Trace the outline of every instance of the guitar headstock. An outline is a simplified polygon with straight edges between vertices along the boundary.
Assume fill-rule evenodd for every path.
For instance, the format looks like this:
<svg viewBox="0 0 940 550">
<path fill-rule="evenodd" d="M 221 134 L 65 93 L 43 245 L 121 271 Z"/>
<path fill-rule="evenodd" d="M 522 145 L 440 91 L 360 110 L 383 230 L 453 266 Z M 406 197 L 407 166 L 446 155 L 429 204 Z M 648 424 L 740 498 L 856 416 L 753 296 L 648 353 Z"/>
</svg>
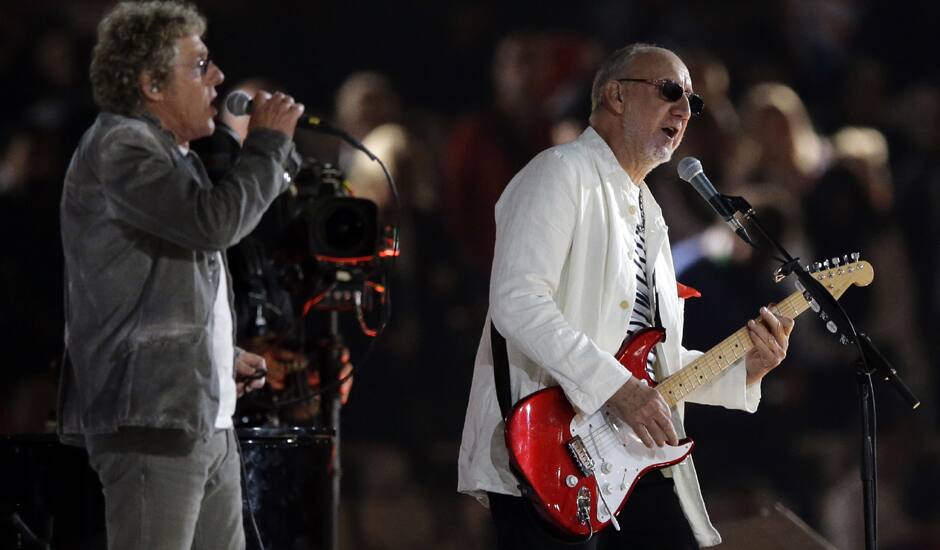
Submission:
<svg viewBox="0 0 940 550">
<path fill-rule="evenodd" d="M 806 271 L 819 281 L 834 297 L 838 298 L 851 286 L 867 286 L 873 281 L 874 275 L 872 266 L 867 262 L 859 259 L 860 254 L 856 252 L 850 255 L 846 255 L 841 258 L 835 257 L 805 266 Z"/>
<path fill-rule="evenodd" d="M 873 267 L 868 263 L 859 259 L 860 254 L 856 252 L 841 258 L 836 257 L 805 266 L 805 270 L 825 288 L 831 295 L 837 299 L 851 286 L 868 286 L 873 280 L 874 276 Z M 836 324 L 805 289 L 798 280 L 795 287 L 802 292 L 811 309 L 818 314 L 830 332 L 838 336 L 840 342 L 844 345 L 851 342 L 845 335 L 839 334 L 839 329 Z"/>
</svg>

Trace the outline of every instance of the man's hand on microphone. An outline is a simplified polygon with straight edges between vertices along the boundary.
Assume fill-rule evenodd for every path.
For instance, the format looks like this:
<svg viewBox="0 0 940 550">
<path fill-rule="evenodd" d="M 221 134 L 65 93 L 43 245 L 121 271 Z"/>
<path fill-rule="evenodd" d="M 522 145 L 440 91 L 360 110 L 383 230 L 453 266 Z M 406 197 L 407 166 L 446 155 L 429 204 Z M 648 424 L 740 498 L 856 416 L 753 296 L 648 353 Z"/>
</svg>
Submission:
<svg viewBox="0 0 940 550">
<path fill-rule="evenodd" d="M 277 91 L 273 95 L 260 90 L 254 97 L 251 103 L 251 116 L 248 128 L 249 133 L 256 128 L 267 128 L 279 131 L 285 134 L 292 140 L 298 120 L 305 110 L 302 103 L 296 103 L 292 97 Z"/>
<path fill-rule="evenodd" d="M 635 377 L 631 377 L 607 402 L 634 431 L 647 447 L 652 448 L 654 444 L 661 447 L 666 443 L 673 445 L 678 445 L 678 438 L 672 423 L 670 410 L 662 396 L 654 389 L 648 386 Z"/>
</svg>

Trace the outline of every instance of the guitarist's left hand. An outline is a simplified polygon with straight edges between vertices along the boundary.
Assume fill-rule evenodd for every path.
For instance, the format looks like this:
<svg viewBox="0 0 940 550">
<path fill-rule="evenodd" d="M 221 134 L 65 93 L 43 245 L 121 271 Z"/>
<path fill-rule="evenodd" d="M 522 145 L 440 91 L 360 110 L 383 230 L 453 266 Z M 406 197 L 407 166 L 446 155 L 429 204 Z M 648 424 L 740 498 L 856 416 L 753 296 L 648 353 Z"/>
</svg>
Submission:
<svg viewBox="0 0 940 550">
<path fill-rule="evenodd" d="M 779 365 L 786 356 L 790 334 L 794 326 L 794 319 L 774 314 L 768 307 L 761 307 L 760 316 L 757 320 L 749 320 L 747 325 L 749 335 L 754 345 L 751 351 L 745 356 L 745 367 L 747 372 L 746 383 L 750 385 L 760 381 L 764 376 Z"/>
</svg>

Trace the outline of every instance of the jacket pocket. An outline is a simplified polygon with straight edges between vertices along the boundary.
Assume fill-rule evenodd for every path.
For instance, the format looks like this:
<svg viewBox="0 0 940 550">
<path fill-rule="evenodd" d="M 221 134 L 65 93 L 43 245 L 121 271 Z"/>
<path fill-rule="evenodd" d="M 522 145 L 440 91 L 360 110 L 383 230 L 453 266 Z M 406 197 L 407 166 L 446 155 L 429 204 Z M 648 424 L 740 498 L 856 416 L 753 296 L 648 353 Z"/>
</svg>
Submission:
<svg viewBox="0 0 940 550">
<path fill-rule="evenodd" d="M 200 327 L 184 327 L 138 334 L 131 341 L 127 358 L 127 365 L 130 382 L 127 396 L 127 425 L 180 429 L 190 432 L 202 433 L 208 430 L 209 417 L 218 407 L 218 386 L 211 359 L 210 344 L 207 329 Z"/>
</svg>

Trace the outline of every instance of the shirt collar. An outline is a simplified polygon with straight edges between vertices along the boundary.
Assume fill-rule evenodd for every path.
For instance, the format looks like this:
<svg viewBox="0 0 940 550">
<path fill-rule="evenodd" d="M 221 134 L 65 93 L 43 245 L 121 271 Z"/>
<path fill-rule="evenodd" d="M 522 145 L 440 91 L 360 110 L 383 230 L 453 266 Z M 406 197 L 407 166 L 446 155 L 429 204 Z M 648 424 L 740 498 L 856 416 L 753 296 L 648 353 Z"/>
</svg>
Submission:
<svg viewBox="0 0 940 550">
<path fill-rule="evenodd" d="M 593 127 L 588 126 L 577 140 L 596 154 L 601 170 L 605 176 L 615 175 L 626 179 L 626 184 L 633 185 L 633 181 L 620 164 L 609 145 L 596 131 Z M 639 186 L 643 187 L 643 182 L 639 182 Z"/>
<path fill-rule="evenodd" d="M 632 180 L 617 160 L 611 148 L 607 143 L 592 127 L 588 126 L 576 141 L 595 153 L 602 172 L 608 177 L 613 175 L 625 179 L 625 185 L 634 186 Z M 658 230 L 666 230 L 666 226 L 661 209 L 645 183 L 641 181 L 637 187 L 643 196 L 644 205 L 646 209 L 647 223 Z"/>
</svg>

